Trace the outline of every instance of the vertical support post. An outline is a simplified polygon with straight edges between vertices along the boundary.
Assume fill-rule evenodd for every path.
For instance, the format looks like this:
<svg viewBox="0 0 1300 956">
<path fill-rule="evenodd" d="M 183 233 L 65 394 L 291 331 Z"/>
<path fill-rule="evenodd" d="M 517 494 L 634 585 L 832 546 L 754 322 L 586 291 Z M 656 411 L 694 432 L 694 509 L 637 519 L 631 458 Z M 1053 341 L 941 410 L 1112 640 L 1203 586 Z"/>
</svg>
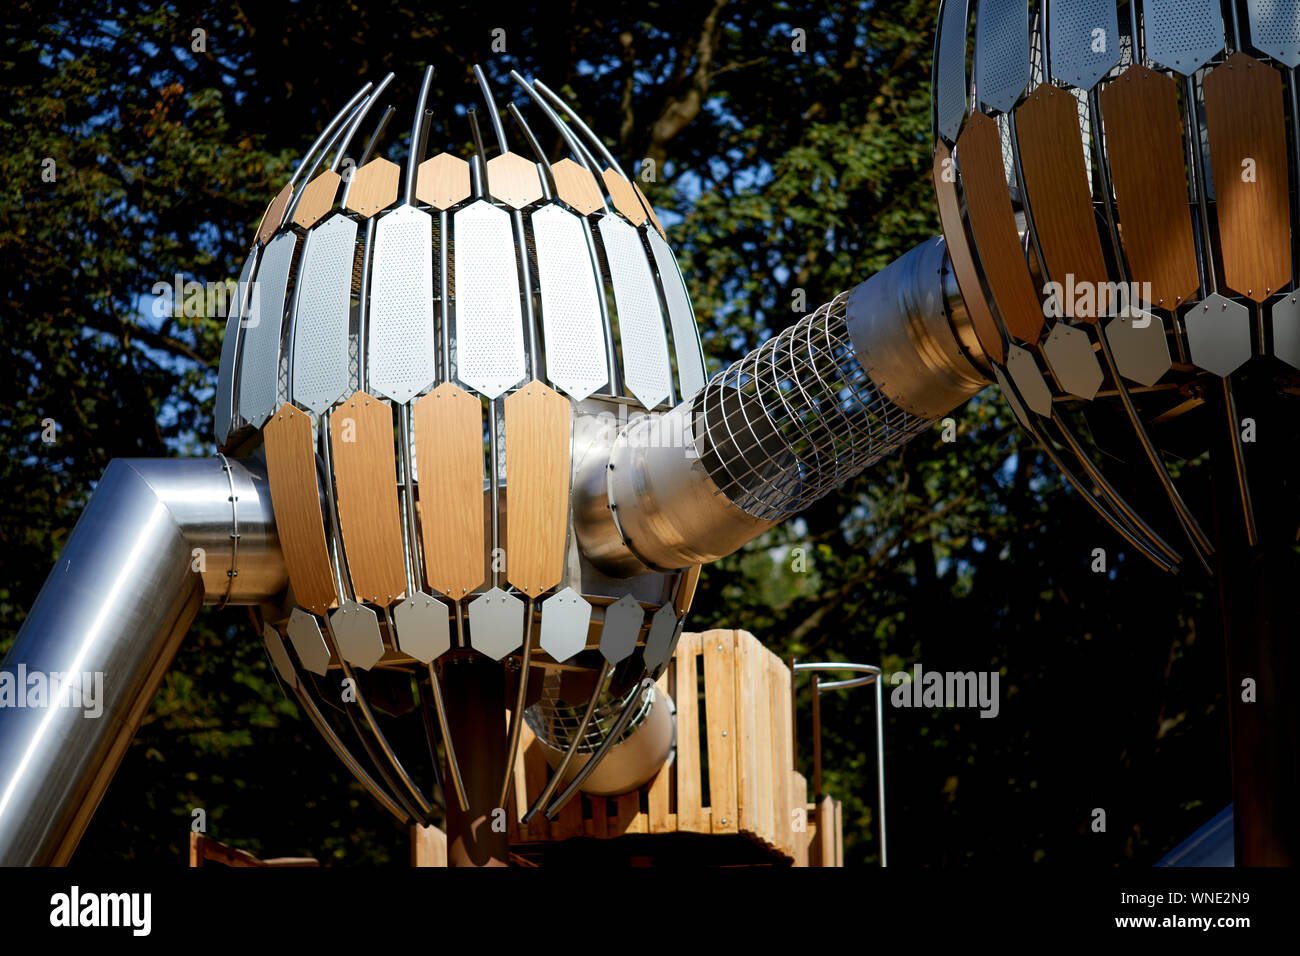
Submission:
<svg viewBox="0 0 1300 956">
<path fill-rule="evenodd" d="M 823 792 L 822 781 L 821 726 L 820 701 L 820 679 L 815 673 L 812 678 L 813 749 L 814 769 L 814 791 L 815 799 L 819 800 Z"/>
<path fill-rule="evenodd" d="M 509 842 L 505 808 L 497 808 L 501 781 L 506 769 L 507 753 L 505 684 L 499 664 L 477 654 L 460 656 L 444 655 L 445 667 L 453 671 L 443 683 L 449 726 L 459 752 L 473 756 L 463 764 L 466 807 L 451 801 L 446 814 L 447 866 L 508 866 Z"/>
</svg>

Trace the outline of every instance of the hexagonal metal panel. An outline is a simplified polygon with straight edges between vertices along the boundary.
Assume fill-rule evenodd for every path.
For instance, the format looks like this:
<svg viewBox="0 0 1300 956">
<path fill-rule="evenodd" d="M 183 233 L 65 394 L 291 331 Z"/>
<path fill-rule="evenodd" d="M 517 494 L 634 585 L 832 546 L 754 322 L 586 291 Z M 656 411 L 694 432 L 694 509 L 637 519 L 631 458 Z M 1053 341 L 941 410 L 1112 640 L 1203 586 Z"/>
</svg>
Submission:
<svg viewBox="0 0 1300 956">
<path fill-rule="evenodd" d="M 291 613 L 287 628 L 289 638 L 304 668 L 319 675 L 327 674 L 329 661 L 331 656 L 316 616 L 301 608 L 294 608 Z"/>
<path fill-rule="evenodd" d="M 1300 294 L 1293 292 L 1276 299 L 1271 305 L 1271 319 L 1273 331 L 1273 352 L 1277 358 L 1300 370 Z"/>
<path fill-rule="evenodd" d="M 332 170 L 326 170 L 310 182 L 303 191 L 293 215 L 293 222 L 304 229 L 309 229 L 332 209 L 341 177 L 338 173 Z"/>
<path fill-rule="evenodd" d="M 375 612 L 369 608 L 349 599 L 329 615 L 330 625 L 342 656 L 349 663 L 368 671 L 384 654 L 384 647 Z"/>
<path fill-rule="evenodd" d="M 677 631 L 677 611 L 671 604 L 665 604 L 652 617 L 650 627 L 644 648 L 643 658 L 646 669 L 652 674 L 669 660 L 675 646 L 674 636 Z"/>
<path fill-rule="evenodd" d="M 449 615 L 445 604 L 423 591 L 417 591 L 410 597 L 400 602 L 393 612 L 397 645 L 402 652 L 423 663 L 429 663 L 451 648 Z"/>
<path fill-rule="evenodd" d="M 540 647 L 557 662 L 564 662 L 583 649 L 586 645 L 593 608 L 580 594 L 570 587 L 566 587 L 546 600 L 542 605 L 542 614 L 540 630 Z"/>
<path fill-rule="evenodd" d="M 1050 73 L 1053 78 L 1064 80 L 1084 90 L 1091 90 L 1121 59 L 1121 39 L 1118 27 L 1116 0 L 1071 0 L 1049 4 L 1049 25 Z"/>
<path fill-rule="evenodd" d="M 594 177 L 588 170 L 567 157 L 552 165 L 551 170 L 556 186 L 557 198 L 583 216 L 589 216 L 601 210 L 604 206 L 603 197 Z"/>
<path fill-rule="evenodd" d="M 1145 386 L 1153 386 L 1171 367 L 1171 359 L 1165 330 L 1160 319 L 1149 312 L 1129 306 L 1104 326 L 1103 330 L 1120 374 L 1124 377 Z"/>
<path fill-rule="evenodd" d="M 471 176 L 469 162 L 445 152 L 422 162 L 417 169 L 416 199 L 444 211 L 471 196 Z"/>
<path fill-rule="evenodd" d="M 1021 425 L 1027 429 L 1031 428 L 1027 414 L 1015 395 L 1011 385 L 999 367 L 995 365 L 993 367 L 994 373 L 1004 399 Z"/>
<path fill-rule="evenodd" d="M 1094 398 L 1103 380 L 1103 374 L 1094 352 L 1090 338 L 1085 331 L 1057 322 L 1043 346 L 1044 357 L 1063 390 L 1082 399 L 1089 400 Z"/>
<path fill-rule="evenodd" d="M 1006 366 L 1010 375 L 1026 405 L 1031 409 L 1041 415 L 1050 416 L 1052 412 L 1052 394 L 1031 353 L 1012 344 L 1008 349 Z"/>
<path fill-rule="evenodd" d="M 1251 357 L 1250 314 L 1246 307 L 1213 292 L 1186 312 L 1183 319 L 1192 361 L 1198 366 L 1222 377 L 1227 377 Z"/>
<path fill-rule="evenodd" d="M 274 666 L 282 679 L 292 688 L 296 688 L 299 684 L 296 672 L 284 646 L 278 631 L 273 625 L 265 624 L 263 632 L 263 638 Z"/>
<path fill-rule="evenodd" d="M 638 601 L 629 594 L 625 594 L 617 601 L 607 607 L 599 645 L 600 652 L 610 664 L 616 664 L 630 656 L 635 648 L 638 635 L 645 615 Z"/>
<path fill-rule="evenodd" d="M 493 158 L 486 163 L 489 194 L 515 209 L 521 209 L 543 199 L 542 185 L 535 163 L 519 155 L 507 152 Z"/>
<path fill-rule="evenodd" d="M 520 647 L 523 639 L 524 602 L 498 587 L 493 587 L 470 603 L 468 607 L 471 647 L 496 660 L 500 660 Z"/>
</svg>

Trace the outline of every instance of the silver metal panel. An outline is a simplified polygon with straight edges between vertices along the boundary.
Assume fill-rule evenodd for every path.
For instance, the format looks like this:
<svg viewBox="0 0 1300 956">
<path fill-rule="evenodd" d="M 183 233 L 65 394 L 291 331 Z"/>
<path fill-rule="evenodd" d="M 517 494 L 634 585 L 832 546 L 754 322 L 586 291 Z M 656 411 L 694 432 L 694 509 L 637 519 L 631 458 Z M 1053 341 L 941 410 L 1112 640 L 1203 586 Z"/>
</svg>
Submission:
<svg viewBox="0 0 1300 956">
<path fill-rule="evenodd" d="M 500 660 L 522 646 L 525 605 L 523 601 L 497 587 L 493 587 L 472 601 L 468 607 L 471 647 L 496 660 Z"/>
<path fill-rule="evenodd" d="M 1092 341 L 1085 331 L 1057 322 L 1043 346 L 1044 357 L 1063 390 L 1086 401 L 1094 398 L 1103 381 L 1103 374 L 1093 349 Z"/>
<path fill-rule="evenodd" d="M 664 293 L 667 306 L 677 362 L 679 385 L 679 398 L 683 400 L 693 397 L 704 385 L 707 377 L 698 326 L 686 286 L 675 256 L 665 240 L 653 228 L 645 232 Z"/>
<path fill-rule="evenodd" d="M 454 257 L 457 375 L 463 383 L 490 398 L 498 397 L 525 377 L 526 369 L 518 270 L 515 255 L 515 242 L 509 214 L 482 199 L 454 213 Z"/>
<path fill-rule="evenodd" d="M 275 409 L 279 364 L 279 351 L 288 279 L 297 239 L 294 233 L 284 233 L 271 241 L 265 248 L 245 327 L 239 377 L 239 414 L 251 424 L 260 427 Z"/>
<path fill-rule="evenodd" d="M 1276 357 L 1295 368 L 1300 369 L 1300 294 L 1290 293 L 1275 300 L 1272 305 L 1271 314 L 1273 333 L 1273 352 Z"/>
<path fill-rule="evenodd" d="M 291 689 L 299 686 L 296 672 L 276 628 L 272 625 L 266 624 L 263 631 L 264 641 L 274 666 L 281 678 Z"/>
<path fill-rule="evenodd" d="M 1001 370 L 998 366 L 994 366 L 994 374 L 1004 399 L 1012 410 L 1015 416 L 1022 426 L 1027 429 L 1032 428 L 1027 413 L 1014 394 L 1010 384 Z"/>
<path fill-rule="evenodd" d="M 545 349 L 547 376 L 555 386 L 577 400 L 586 398 L 608 381 L 608 364 L 599 298 L 601 294 L 582 224 L 578 217 L 553 204 L 537 210 L 531 216 L 535 245 Z"/>
<path fill-rule="evenodd" d="M 403 405 L 430 386 L 436 378 L 436 343 L 433 314 L 432 216 L 411 206 L 403 206 L 381 218 L 376 225 L 372 261 L 367 348 L 367 383 L 370 390 Z"/>
<path fill-rule="evenodd" d="M 677 616 L 675 608 L 670 604 L 665 604 L 652 617 L 650 627 L 644 648 L 643 658 L 646 669 L 652 675 L 668 661 L 674 648 L 674 635 L 680 633 L 677 629 Z"/>
<path fill-rule="evenodd" d="M 1224 25 L 1219 0 L 1146 0 L 1142 5 L 1146 55 L 1154 62 L 1184 75 L 1189 75 L 1225 48 Z"/>
<path fill-rule="evenodd" d="M 234 298 L 227 301 L 230 309 L 223 340 L 215 400 L 214 421 L 214 436 L 218 446 L 224 444 L 231 431 L 236 402 L 235 389 L 238 348 L 243 328 L 242 317 L 244 304 L 243 300 L 259 256 L 259 249 L 255 247 L 243 264 Z"/>
<path fill-rule="evenodd" d="M 625 595 L 607 607 L 599 645 L 600 654 L 611 664 L 617 664 L 631 655 L 635 648 L 644 614 L 638 602 L 630 595 Z"/>
<path fill-rule="evenodd" d="M 1291 68 L 1300 67 L 1300 0 L 1247 0 L 1251 42 L 1257 49 Z"/>
<path fill-rule="evenodd" d="M 1183 319 L 1192 361 L 1198 366 L 1222 377 L 1227 377 L 1251 357 L 1252 349 L 1250 331 L 1251 321 L 1249 309 L 1214 292 L 1185 313 Z"/>
<path fill-rule="evenodd" d="M 1118 25 L 1116 0 L 1058 0 L 1048 5 L 1049 20 L 1050 76 L 1089 91 L 1119 62 L 1121 55 L 1121 40 Z"/>
<path fill-rule="evenodd" d="M 429 663 L 451 648 L 449 615 L 447 606 L 429 594 L 417 590 L 415 594 L 399 603 L 393 613 L 397 636 L 397 645 L 402 652 L 423 663 Z"/>
<path fill-rule="evenodd" d="M 330 615 L 329 622 L 341 654 L 348 663 L 369 670 L 384 655 L 384 647 L 375 612 L 369 608 L 350 600 L 345 602 Z"/>
<path fill-rule="evenodd" d="M 975 83 L 979 101 L 986 106 L 1005 112 L 1010 111 L 1029 82 L 1030 75 L 1029 21 L 1027 0 L 981 0 L 978 7 L 975 55 Z"/>
<path fill-rule="evenodd" d="M 968 9 L 967 0 L 945 0 L 940 17 L 940 30 L 938 36 L 933 99 L 938 133 L 951 142 L 957 140 L 966 112 L 966 60 Z"/>
<path fill-rule="evenodd" d="M 625 384 L 629 392 L 647 409 L 652 409 L 671 395 L 671 373 L 664 322 L 659 307 L 658 293 L 637 229 L 617 216 L 607 215 L 601 218 L 598 227 L 604 247 L 614 293 L 621 343 Z"/>
<path fill-rule="evenodd" d="M 292 374 L 292 400 L 319 415 L 347 393 L 350 384 L 349 327 L 352 269 L 356 248 L 357 223 L 343 215 L 337 214 L 310 232 L 306 238 L 298 280 L 300 288 L 293 335 Z"/>
<path fill-rule="evenodd" d="M 321 676 L 327 675 L 330 654 L 316 616 L 300 608 L 294 608 L 291 613 L 287 628 L 289 638 L 304 668 Z"/>
<path fill-rule="evenodd" d="M 585 647 L 592 613 L 591 605 L 572 588 L 567 587 L 543 602 L 540 632 L 540 647 L 557 662 L 564 662 Z"/>
<path fill-rule="evenodd" d="M 1127 307 L 1105 325 L 1104 332 L 1121 376 L 1145 386 L 1153 386 L 1170 369 L 1172 364 L 1165 330 L 1160 319 L 1152 314 L 1135 308 Z"/>
<path fill-rule="evenodd" d="M 1020 394 L 1029 408 L 1043 416 L 1050 416 L 1052 412 L 1052 395 L 1031 353 L 1022 348 L 1013 345 L 1008 348 L 1006 366 Z"/>
</svg>

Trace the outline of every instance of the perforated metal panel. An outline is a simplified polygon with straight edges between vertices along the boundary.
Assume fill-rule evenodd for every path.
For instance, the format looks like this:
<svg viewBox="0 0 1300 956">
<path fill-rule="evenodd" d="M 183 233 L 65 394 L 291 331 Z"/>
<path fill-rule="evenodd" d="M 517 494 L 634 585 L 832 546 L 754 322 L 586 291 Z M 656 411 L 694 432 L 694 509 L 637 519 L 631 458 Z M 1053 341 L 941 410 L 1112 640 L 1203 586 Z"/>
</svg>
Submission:
<svg viewBox="0 0 1300 956">
<path fill-rule="evenodd" d="M 1247 0 L 1251 42 L 1257 49 L 1291 68 L 1300 67 L 1300 0 Z"/>
<path fill-rule="evenodd" d="M 975 81 L 979 101 L 989 107 L 1006 112 L 1012 108 L 1029 81 L 1030 65 L 1028 0 L 981 0 L 977 10 L 976 61 Z"/>
<path fill-rule="evenodd" d="M 671 374 L 664 321 L 659 309 L 658 294 L 637 228 L 611 214 L 600 219 L 599 226 L 614 291 L 622 351 L 625 383 L 630 393 L 647 409 L 653 408 L 669 397 L 671 390 Z"/>
<path fill-rule="evenodd" d="M 490 398 L 499 396 L 526 376 L 520 293 L 514 239 L 509 214 L 481 199 L 454 213 L 454 257 L 457 373 L 462 382 Z"/>
<path fill-rule="evenodd" d="M 956 141 L 966 112 L 966 60 L 968 11 L 967 0 L 945 0 L 941 14 L 934 74 L 934 106 L 938 133 L 950 141 Z"/>
<path fill-rule="evenodd" d="M 1049 71 L 1051 76 L 1089 91 L 1119 61 L 1121 56 L 1121 41 L 1118 25 L 1116 0 L 1058 0 L 1049 4 Z"/>
<path fill-rule="evenodd" d="M 228 300 L 229 314 L 223 339 L 214 412 L 214 437 L 219 446 L 225 442 L 230 433 L 235 405 L 236 364 L 238 359 L 238 348 L 243 329 L 241 318 L 245 304 L 243 300 L 249 288 L 249 283 L 258 259 L 258 249 L 255 248 L 244 262 L 234 296 Z"/>
<path fill-rule="evenodd" d="M 410 206 L 404 206 L 382 217 L 376 225 L 372 263 L 367 360 L 368 387 L 398 403 L 406 403 L 433 383 L 436 377 L 436 342 L 433 317 L 432 254 L 432 216 Z"/>
<path fill-rule="evenodd" d="M 1147 57 L 1156 63 L 1188 76 L 1224 48 L 1224 26 L 1219 0 L 1146 0 L 1143 4 L 1143 21 L 1145 29 Z"/>
<path fill-rule="evenodd" d="M 650 230 L 646 234 L 663 289 L 668 311 L 677 361 L 680 395 L 682 399 L 690 398 L 702 388 L 707 379 L 697 323 L 686 286 L 675 257 L 667 243 L 656 231 Z"/>
<path fill-rule="evenodd" d="M 556 205 L 547 205 L 531 215 L 535 244 L 546 358 L 547 377 L 559 388 L 577 400 L 582 400 L 608 381 L 608 366 L 596 275 L 580 219 Z"/>
<path fill-rule="evenodd" d="M 272 240 L 265 249 L 244 332 L 240 371 L 240 414 L 249 423 L 260 427 L 275 409 L 281 333 L 288 279 L 297 238 L 293 233 L 285 233 Z"/>
<path fill-rule="evenodd" d="M 319 415 L 349 391 L 349 344 L 348 337 L 351 289 L 351 272 L 358 224 L 343 215 L 335 215 L 307 235 L 300 269 L 298 300 L 293 338 L 292 379 L 293 400 Z"/>
</svg>

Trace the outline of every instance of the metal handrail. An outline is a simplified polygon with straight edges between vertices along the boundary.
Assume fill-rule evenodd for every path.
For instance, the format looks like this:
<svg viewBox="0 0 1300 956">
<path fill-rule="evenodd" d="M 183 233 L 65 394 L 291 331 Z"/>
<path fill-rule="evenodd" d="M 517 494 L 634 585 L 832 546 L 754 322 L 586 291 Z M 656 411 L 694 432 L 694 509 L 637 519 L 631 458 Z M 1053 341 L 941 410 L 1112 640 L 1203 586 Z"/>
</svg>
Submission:
<svg viewBox="0 0 1300 956">
<path fill-rule="evenodd" d="M 875 684 L 877 790 L 880 848 L 880 866 L 887 866 L 884 753 L 883 744 L 883 670 L 873 665 L 844 662 L 802 662 L 792 659 L 790 663 L 792 673 L 792 695 L 796 686 L 793 676 L 802 671 L 845 671 L 861 673 L 865 676 L 822 683 L 815 673 L 813 677 L 814 761 L 814 789 L 817 797 L 821 797 L 821 750 L 820 695 L 824 690 L 849 689 L 870 684 Z"/>
</svg>

